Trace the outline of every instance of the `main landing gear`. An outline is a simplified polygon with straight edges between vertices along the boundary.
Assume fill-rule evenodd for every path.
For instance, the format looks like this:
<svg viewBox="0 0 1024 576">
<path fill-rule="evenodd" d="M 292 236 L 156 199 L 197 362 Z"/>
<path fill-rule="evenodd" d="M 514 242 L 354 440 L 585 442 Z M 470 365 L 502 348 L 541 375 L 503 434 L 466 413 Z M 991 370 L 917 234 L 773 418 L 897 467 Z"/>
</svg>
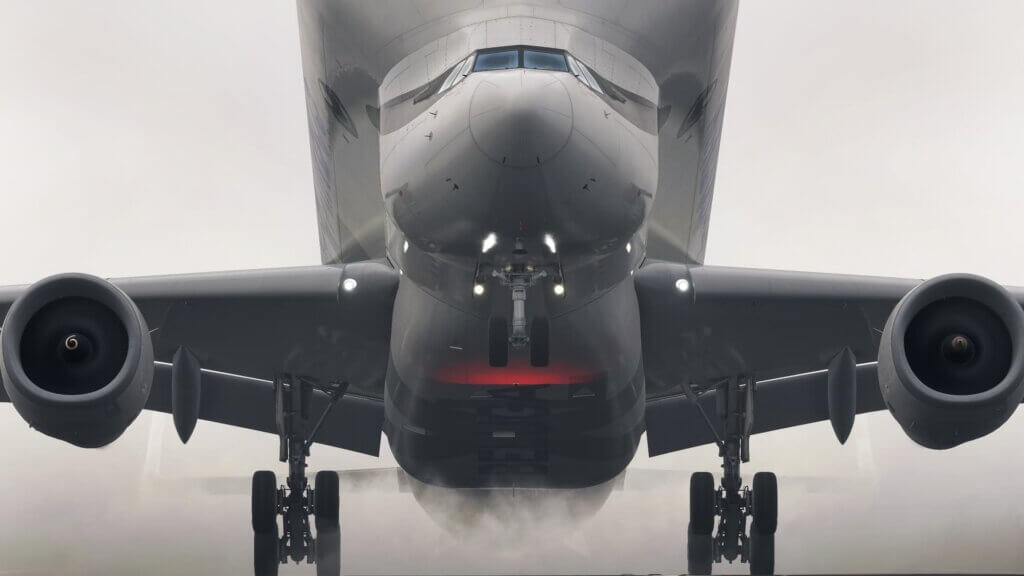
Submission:
<svg viewBox="0 0 1024 576">
<path fill-rule="evenodd" d="M 724 425 L 725 439 L 721 437 L 690 387 L 684 384 L 684 389 L 714 433 L 723 459 L 721 485 L 716 489 L 713 475 L 709 472 L 696 472 L 690 478 L 690 519 L 688 528 L 687 557 L 689 574 L 711 574 L 712 563 L 738 560 L 749 563 L 751 574 L 774 574 L 774 537 L 777 526 L 778 496 L 776 475 L 767 471 L 754 474 L 752 487 L 741 486 L 740 463 L 749 461 L 749 437 L 753 423 L 755 382 L 752 378 L 741 379 L 733 377 L 715 387 L 717 415 Z M 714 532 L 715 516 L 719 517 L 718 532 Z M 747 531 L 747 518 L 753 519 Z"/>
<path fill-rule="evenodd" d="M 322 388 L 301 377 L 284 375 L 275 379 L 276 420 L 280 443 L 280 460 L 289 464 L 288 484 L 279 487 L 273 471 L 258 471 L 254 473 L 252 483 L 252 526 L 254 534 L 254 567 L 256 576 L 275 576 L 280 565 L 289 561 L 315 563 L 317 576 L 338 576 L 340 572 L 339 479 L 336 471 L 321 471 L 316 474 L 314 487 L 310 489 L 306 476 L 306 459 L 317 432 L 332 408 L 345 392 L 347 383 Z M 313 389 L 319 389 L 329 394 L 329 402 L 312 428 L 308 428 Z M 316 537 L 310 531 L 309 515 L 315 517 Z M 278 523 L 278 516 L 282 516 L 283 536 Z"/>
</svg>

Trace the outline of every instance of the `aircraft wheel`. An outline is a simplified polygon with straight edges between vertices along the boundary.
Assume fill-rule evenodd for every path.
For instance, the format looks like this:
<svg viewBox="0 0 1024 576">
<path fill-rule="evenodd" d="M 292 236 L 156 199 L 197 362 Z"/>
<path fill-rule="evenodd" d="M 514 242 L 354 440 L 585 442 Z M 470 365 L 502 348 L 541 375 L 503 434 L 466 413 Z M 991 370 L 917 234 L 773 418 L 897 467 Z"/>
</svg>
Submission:
<svg viewBox="0 0 1024 576">
<path fill-rule="evenodd" d="M 498 367 L 503 367 L 508 364 L 509 352 L 508 331 L 507 320 L 503 317 L 495 316 L 490 318 L 489 325 L 489 362 L 491 366 Z"/>
<path fill-rule="evenodd" d="M 705 535 L 710 535 L 714 527 L 716 491 L 714 477 L 710 472 L 696 472 L 691 475 L 690 484 L 690 529 L 694 534 Z"/>
<path fill-rule="evenodd" d="M 756 528 L 752 528 L 750 532 L 749 545 L 749 559 L 750 573 L 753 575 L 770 575 L 774 574 L 774 554 L 775 550 L 773 533 L 765 533 L 759 532 Z"/>
<path fill-rule="evenodd" d="M 530 344 L 530 357 L 531 365 L 535 367 L 543 367 L 549 365 L 549 325 L 548 318 L 539 316 L 534 318 L 531 325 Z"/>
<path fill-rule="evenodd" d="M 340 530 L 336 525 L 335 527 L 322 529 L 318 528 L 316 540 L 316 572 L 317 576 L 340 576 Z"/>
<path fill-rule="evenodd" d="M 693 575 L 710 575 L 712 570 L 713 552 L 713 536 L 710 534 L 696 534 L 691 528 L 688 532 L 687 539 L 687 573 Z"/>
<path fill-rule="evenodd" d="M 266 532 L 255 532 L 253 554 L 255 576 L 277 576 L 280 563 L 279 554 L 279 540 L 277 527 L 275 523 L 272 531 Z"/>
<path fill-rule="evenodd" d="M 275 473 L 271 471 L 256 471 L 252 479 L 252 528 L 256 534 L 277 534 L 278 527 L 277 522 L 277 485 Z"/>
<path fill-rule="evenodd" d="M 337 530 L 339 526 L 339 477 L 336 471 L 321 471 L 316 474 L 314 487 L 315 497 L 314 507 L 315 515 L 315 522 L 318 532 L 331 529 Z"/>
<path fill-rule="evenodd" d="M 752 492 L 753 516 L 752 529 L 763 534 L 774 534 L 777 528 L 778 500 L 777 478 L 775 474 L 770 472 L 759 472 L 754 475 Z"/>
</svg>

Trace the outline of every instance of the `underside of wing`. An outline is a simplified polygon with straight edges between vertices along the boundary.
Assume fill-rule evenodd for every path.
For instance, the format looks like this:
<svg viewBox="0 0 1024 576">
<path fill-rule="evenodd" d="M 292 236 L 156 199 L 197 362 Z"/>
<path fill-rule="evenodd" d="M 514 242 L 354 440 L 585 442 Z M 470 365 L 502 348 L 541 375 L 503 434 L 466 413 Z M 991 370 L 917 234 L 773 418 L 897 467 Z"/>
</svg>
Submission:
<svg viewBox="0 0 1024 576">
<path fill-rule="evenodd" d="M 352 264 L 113 280 L 140 308 L 152 333 L 155 360 L 170 362 L 179 347 L 187 347 L 197 358 L 201 368 L 268 380 L 282 373 L 302 374 L 322 382 L 348 381 L 353 392 L 366 396 L 381 398 L 388 353 L 391 309 L 397 284 L 397 272 L 381 261 Z M 346 291 L 345 282 L 354 288 Z"/>
<path fill-rule="evenodd" d="M 840 443 L 848 438 L 856 414 L 887 408 L 912 440 L 929 448 L 946 449 L 988 434 L 1003 424 L 1024 398 L 1024 316 L 1021 289 L 1007 289 L 987 279 L 967 274 L 950 274 L 921 282 L 916 280 L 658 263 L 650 263 L 635 273 L 648 400 L 646 415 L 649 450 L 654 455 L 726 439 L 829 419 Z"/>
<path fill-rule="evenodd" d="M 278 433 L 275 411 L 274 383 L 270 381 L 243 377 L 212 371 L 203 371 L 201 378 L 201 390 L 198 419 L 274 434 Z M 376 456 L 379 452 L 383 417 L 383 399 L 347 393 L 331 408 L 316 437 L 317 443 Z M 175 413 L 172 389 L 172 365 L 160 362 L 154 369 L 153 387 L 145 409 L 171 414 Z M 310 412 L 318 415 L 324 413 L 330 401 L 328 395 L 316 389 L 312 394 Z"/>
<path fill-rule="evenodd" d="M 47 434 L 86 448 L 105 445 L 120 435 L 143 408 L 173 413 L 181 438 L 187 441 L 197 418 L 265 432 L 281 432 L 281 399 L 274 382 L 286 377 L 293 388 L 302 387 L 304 419 L 313 412 L 326 414 L 317 441 L 370 454 L 378 453 L 383 417 L 384 380 L 388 365 L 391 317 L 399 274 L 386 263 L 373 261 L 344 265 L 120 279 L 108 281 L 81 274 L 58 275 L 31 286 L 0 289 L 0 313 L 4 314 L 0 359 L 5 390 L 0 399 L 12 400 L 21 415 L 34 427 Z"/>
<path fill-rule="evenodd" d="M 757 382 L 751 433 L 757 434 L 785 428 L 830 420 L 828 381 L 828 372 L 824 370 L 810 373 Z M 698 406 L 683 393 L 666 395 L 648 402 L 646 412 L 649 455 L 654 456 L 712 443 L 727 433 L 721 419 L 712 418 L 710 427 L 700 412 L 712 415 L 717 413 L 719 398 L 713 390 L 698 395 Z M 883 410 L 885 405 L 879 391 L 876 364 L 870 363 L 857 367 L 854 414 Z"/>
<path fill-rule="evenodd" d="M 650 263 L 637 272 L 635 279 L 640 307 L 645 369 L 650 398 L 680 392 L 679 383 L 684 378 L 698 386 L 739 374 L 755 375 L 759 379 L 775 378 L 825 369 L 829 361 L 844 348 L 850 348 L 858 364 L 876 360 L 881 333 L 892 309 L 920 281 L 896 279 L 659 263 Z"/>
</svg>

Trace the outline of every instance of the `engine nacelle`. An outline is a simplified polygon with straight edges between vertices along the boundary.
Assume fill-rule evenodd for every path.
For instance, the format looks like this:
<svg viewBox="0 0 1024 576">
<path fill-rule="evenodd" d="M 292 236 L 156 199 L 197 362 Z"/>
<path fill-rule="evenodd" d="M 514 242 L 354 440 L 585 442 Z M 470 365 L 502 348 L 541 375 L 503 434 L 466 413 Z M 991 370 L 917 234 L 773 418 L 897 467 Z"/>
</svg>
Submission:
<svg viewBox="0 0 1024 576">
<path fill-rule="evenodd" d="M 6 392 L 20 415 L 34 428 L 48 435 L 82 447 L 101 447 L 118 438 L 145 406 L 152 385 L 153 357 L 151 338 L 144 318 L 132 300 L 116 286 L 100 278 L 82 274 L 63 274 L 44 279 L 31 286 L 10 308 L 0 334 L 0 372 Z"/>
<path fill-rule="evenodd" d="M 923 446 L 935 449 L 950 448 L 994 431 L 1008 419 L 1024 397 L 1024 311 L 1005 288 L 987 279 L 971 275 L 958 274 L 937 277 L 922 284 L 907 294 L 890 314 L 882 335 L 878 356 L 878 377 L 882 395 L 890 411 L 910 438 Z"/>
</svg>

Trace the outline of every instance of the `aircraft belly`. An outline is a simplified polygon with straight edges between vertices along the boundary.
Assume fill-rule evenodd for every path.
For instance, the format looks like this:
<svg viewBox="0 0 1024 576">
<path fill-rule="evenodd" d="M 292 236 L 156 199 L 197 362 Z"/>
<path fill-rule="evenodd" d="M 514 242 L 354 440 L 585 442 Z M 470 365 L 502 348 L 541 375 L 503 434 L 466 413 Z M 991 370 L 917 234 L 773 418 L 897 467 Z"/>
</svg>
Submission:
<svg viewBox="0 0 1024 576">
<path fill-rule="evenodd" d="M 385 430 L 396 458 L 407 472 L 428 483 L 455 486 L 527 485 L 561 487 L 594 485 L 615 476 L 631 461 L 643 429 L 644 391 L 635 293 L 629 280 L 583 306 L 549 319 L 551 333 L 550 364 L 544 368 L 529 365 L 529 351 L 511 351 L 508 367 L 496 368 L 488 365 L 487 342 L 488 315 L 465 311 L 438 301 L 404 277 L 397 298 L 385 398 Z"/>
</svg>

